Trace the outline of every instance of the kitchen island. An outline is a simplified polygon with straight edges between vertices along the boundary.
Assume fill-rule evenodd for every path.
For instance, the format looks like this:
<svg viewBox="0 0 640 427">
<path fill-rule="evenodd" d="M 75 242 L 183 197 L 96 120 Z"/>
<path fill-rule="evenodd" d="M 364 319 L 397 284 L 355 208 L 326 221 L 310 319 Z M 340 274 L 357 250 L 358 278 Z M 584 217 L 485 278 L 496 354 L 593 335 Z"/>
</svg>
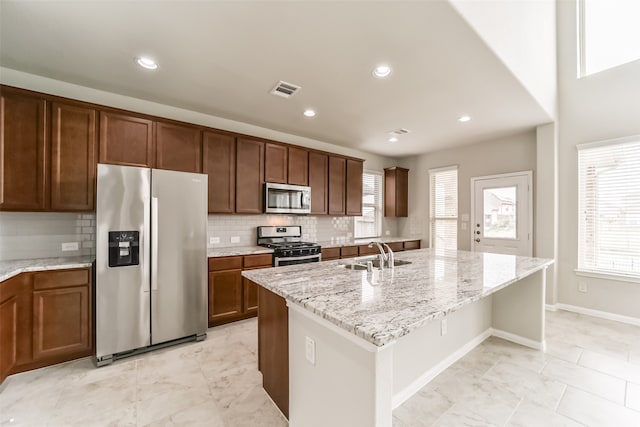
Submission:
<svg viewBox="0 0 640 427">
<path fill-rule="evenodd" d="M 410 263 L 391 270 L 360 271 L 349 268 L 350 260 L 344 260 L 242 272 L 244 276 L 260 286 L 259 331 L 259 360 L 265 389 L 288 417 L 291 426 L 391 426 L 393 409 L 410 397 L 439 373 L 489 336 L 494 335 L 544 351 L 544 309 L 545 273 L 552 260 L 494 254 L 424 249 L 397 254 L 396 259 Z"/>
</svg>

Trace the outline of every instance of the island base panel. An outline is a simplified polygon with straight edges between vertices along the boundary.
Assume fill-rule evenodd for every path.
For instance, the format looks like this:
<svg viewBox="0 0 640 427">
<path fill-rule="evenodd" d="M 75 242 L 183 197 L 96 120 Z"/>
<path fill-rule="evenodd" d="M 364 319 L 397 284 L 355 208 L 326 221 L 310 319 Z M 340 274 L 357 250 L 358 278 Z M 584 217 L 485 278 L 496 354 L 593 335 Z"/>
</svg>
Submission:
<svg viewBox="0 0 640 427">
<path fill-rule="evenodd" d="M 543 269 L 497 292 L 492 296 L 493 300 L 492 321 L 493 335 L 522 345 L 545 351 L 545 299 L 546 277 L 547 268 Z"/>
<path fill-rule="evenodd" d="M 338 426 L 361 427 L 392 427 L 392 346 L 375 349 L 363 340 L 361 345 L 356 342 L 360 338 L 350 339 L 335 331 L 334 327 L 327 325 L 324 320 L 294 305 L 289 305 L 290 408 L 289 413 L 289 427 L 315 427 Z M 315 348 L 315 363 L 310 362 L 306 356 L 307 337 L 313 340 Z"/>
<path fill-rule="evenodd" d="M 289 344 L 287 307 L 285 299 L 258 285 L 258 350 L 259 368 L 263 377 L 263 387 L 287 419 L 289 415 L 289 358 L 288 354 Z"/>
</svg>

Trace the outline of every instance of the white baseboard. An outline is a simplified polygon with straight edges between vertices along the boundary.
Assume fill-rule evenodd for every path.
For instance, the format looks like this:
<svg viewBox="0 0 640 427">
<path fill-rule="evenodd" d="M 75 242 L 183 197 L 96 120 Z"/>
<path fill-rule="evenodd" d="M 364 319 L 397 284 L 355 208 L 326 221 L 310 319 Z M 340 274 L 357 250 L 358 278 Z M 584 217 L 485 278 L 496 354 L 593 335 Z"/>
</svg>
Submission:
<svg viewBox="0 0 640 427">
<path fill-rule="evenodd" d="M 640 318 L 626 316 L 608 312 L 576 306 L 558 303 L 554 306 L 558 309 L 577 313 L 619 322 L 633 325 L 640 326 Z"/>
<path fill-rule="evenodd" d="M 546 310 L 549 311 L 554 312 L 558 309 L 556 304 L 546 304 L 545 307 Z"/>
<path fill-rule="evenodd" d="M 534 340 L 517 335 L 512 333 L 497 329 L 491 327 L 491 335 L 508 341 L 538 350 L 545 351 L 546 349 L 546 341 L 539 342 Z"/>
<path fill-rule="evenodd" d="M 463 357 L 486 339 L 492 335 L 492 328 L 489 328 L 465 344 L 453 353 L 431 368 L 402 390 L 395 394 L 392 399 L 392 408 L 394 409 L 398 407 L 411 397 L 438 375 L 444 371 L 458 360 Z"/>
</svg>

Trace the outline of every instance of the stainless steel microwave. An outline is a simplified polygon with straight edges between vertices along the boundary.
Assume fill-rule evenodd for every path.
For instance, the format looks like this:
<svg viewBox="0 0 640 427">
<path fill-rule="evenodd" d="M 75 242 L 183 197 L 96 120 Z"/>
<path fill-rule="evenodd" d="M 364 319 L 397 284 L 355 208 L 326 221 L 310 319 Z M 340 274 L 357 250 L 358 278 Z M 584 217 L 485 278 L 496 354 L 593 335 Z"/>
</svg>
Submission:
<svg viewBox="0 0 640 427">
<path fill-rule="evenodd" d="M 272 183 L 265 183 L 265 213 L 296 214 L 309 214 L 311 210 L 311 188 L 306 186 L 291 185 Z"/>
</svg>

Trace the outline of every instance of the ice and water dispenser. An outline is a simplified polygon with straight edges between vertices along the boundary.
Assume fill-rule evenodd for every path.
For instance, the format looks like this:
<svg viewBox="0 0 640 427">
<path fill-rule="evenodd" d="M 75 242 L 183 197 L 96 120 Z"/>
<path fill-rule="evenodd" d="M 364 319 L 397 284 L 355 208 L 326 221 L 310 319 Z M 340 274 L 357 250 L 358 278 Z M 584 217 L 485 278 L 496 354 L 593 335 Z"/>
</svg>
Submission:
<svg viewBox="0 0 640 427">
<path fill-rule="evenodd" d="M 139 231 L 112 231 L 108 233 L 109 251 L 109 267 L 119 267 L 135 265 L 139 265 Z"/>
</svg>

